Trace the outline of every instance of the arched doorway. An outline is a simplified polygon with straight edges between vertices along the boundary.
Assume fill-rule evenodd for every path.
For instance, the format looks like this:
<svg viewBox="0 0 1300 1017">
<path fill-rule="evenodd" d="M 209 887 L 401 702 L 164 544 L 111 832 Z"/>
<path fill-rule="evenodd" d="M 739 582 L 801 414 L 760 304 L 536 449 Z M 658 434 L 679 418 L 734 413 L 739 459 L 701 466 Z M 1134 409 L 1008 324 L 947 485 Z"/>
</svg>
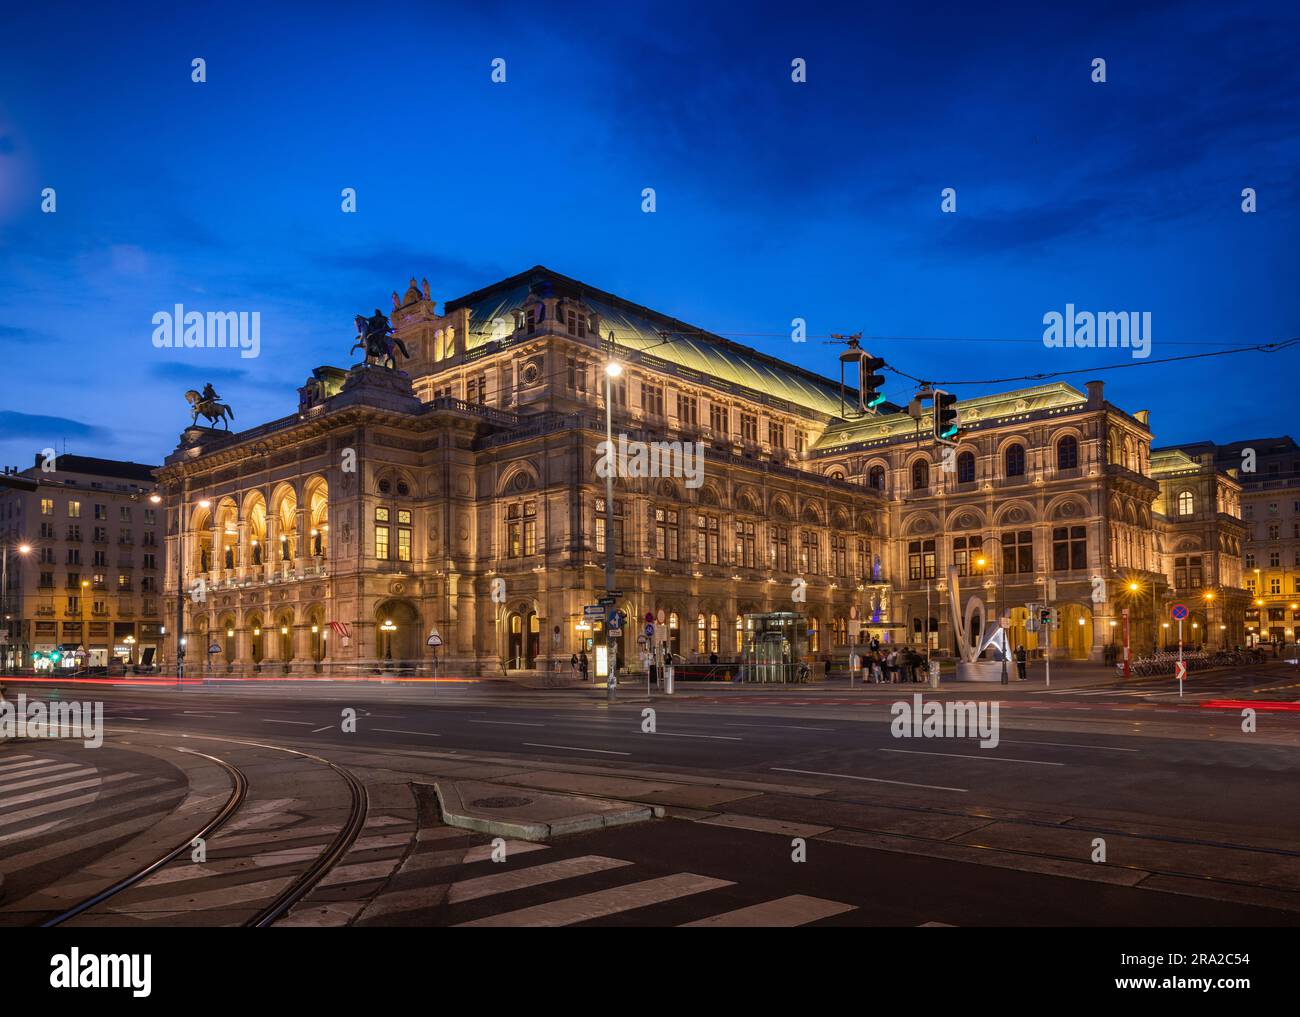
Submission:
<svg viewBox="0 0 1300 1017">
<path fill-rule="evenodd" d="M 219 636 L 222 642 L 223 650 L 223 657 L 228 669 L 233 665 L 236 653 L 235 621 L 233 616 L 225 616 L 219 624 L 218 631 L 214 636 Z"/>
<path fill-rule="evenodd" d="M 376 657 L 385 668 L 416 668 L 421 660 L 424 637 L 418 611 L 410 601 L 391 599 L 380 603 L 375 614 L 376 638 Z"/>
<path fill-rule="evenodd" d="M 1013 652 L 1016 647 L 1023 646 L 1029 654 L 1039 648 L 1038 631 L 1028 631 L 1029 611 L 1024 607 L 1012 607 L 1009 613 L 1011 624 L 1007 632 L 1008 643 Z"/>
<path fill-rule="evenodd" d="M 1089 659 L 1093 643 L 1093 621 L 1090 609 L 1079 604 L 1067 604 L 1059 606 L 1060 628 L 1052 633 L 1053 647 L 1060 647 L 1060 654 L 1073 659 Z"/>
<path fill-rule="evenodd" d="M 275 620 L 275 631 L 273 637 L 276 650 L 276 658 L 287 668 L 294 657 L 294 619 L 292 613 L 284 612 Z"/>
<path fill-rule="evenodd" d="M 506 662 L 506 669 L 531 669 L 535 667 L 540 650 L 540 616 L 528 606 L 521 604 L 518 609 L 510 612 L 506 618 L 507 633 Z"/>
<path fill-rule="evenodd" d="M 327 626 L 324 619 L 324 611 L 322 607 L 314 606 L 307 613 L 307 623 L 310 629 L 309 648 L 309 654 L 314 670 L 319 671 L 326 655 L 327 639 Z"/>
<path fill-rule="evenodd" d="M 264 656 L 265 645 L 262 624 L 260 615 L 254 614 L 249 618 L 248 627 L 250 642 L 250 658 L 254 666 L 254 670 L 260 670 L 260 666 Z"/>
</svg>

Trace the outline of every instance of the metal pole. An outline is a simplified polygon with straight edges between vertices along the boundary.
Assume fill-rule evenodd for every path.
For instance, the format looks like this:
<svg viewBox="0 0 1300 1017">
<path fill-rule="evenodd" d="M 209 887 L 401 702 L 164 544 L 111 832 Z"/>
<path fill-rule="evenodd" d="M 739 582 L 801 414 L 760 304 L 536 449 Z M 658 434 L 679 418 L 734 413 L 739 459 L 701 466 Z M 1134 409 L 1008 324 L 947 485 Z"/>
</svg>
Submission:
<svg viewBox="0 0 1300 1017">
<path fill-rule="evenodd" d="M 1000 614 L 997 619 L 1000 633 L 1002 637 L 1001 652 L 1002 663 L 1001 674 L 1001 684 L 1005 685 L 1009 683 L 1007 668 L 1007 656 L 1008 650 L 1006 634 L 1007 630 L 1002 623 L 1003 619 Z M 1004 579 L 1005 573 L 1005 560 L 998 569 L 998 587 L 999 611 L 1006 611 L 1003 602 L 1005 595 Z"/>
<path fill-rule="evenodd" d="M 8 545 L 0 545 L 0 621 L 3 621 L 4 629 L 4 641 L 0 649 L 0 670 L 3 670 L 10 655 L 10 624 L 7 613 L 8 605 L 8 584 L 7 573 Z"/>
<path fill-rule="evenodd" d="M 1181 666 L 1183 662 L 1183 618 L 1178 618 L 1178 659 L 1180 667 L 1179 672 L 1179 693 L 1181 698 L 1183 694 L 1183 682 Z"/>
<path fill-rule="evenodd" d="M 182 644 L 184 633 L 184 568 L 184 506 L 187 495 L 183 481 L 178 487 L 179 495 L 177 507 L 177 530 L 176 537 L 177 557 L 177 600 L 175 642 L 176 649 L 175 656 L 178 688 L 182 687 L 184 648 Z"/>
<path fill-rule="evenodd" d="M 612 426 L 612 375 L 609 370 L 613 362 L 614 338 L 610 331 L 605 375 L 606 431 L 606 462 L 607 466 L 605 510 L 605 589 L 607 597 L 611 597 L 615 588 L 614 510 L 614 485 L 613 478 L 615 466 Z M 616 696 L 617 680 L 615 642 L 609 619 L 614 613 L 612 604 L 607 612 L 605 629 L 607 656 L 607 698 L 613 700 Z"/>
</svg>

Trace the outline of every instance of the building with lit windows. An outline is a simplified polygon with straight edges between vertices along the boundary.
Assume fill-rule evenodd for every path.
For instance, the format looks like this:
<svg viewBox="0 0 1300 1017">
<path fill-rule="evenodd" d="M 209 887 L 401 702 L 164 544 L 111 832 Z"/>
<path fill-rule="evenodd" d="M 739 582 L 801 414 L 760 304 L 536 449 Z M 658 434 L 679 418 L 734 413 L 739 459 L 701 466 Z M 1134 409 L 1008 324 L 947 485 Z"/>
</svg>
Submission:
<svg viewBox="0 0 1300 1017">
<path fill-rule="evenodd" d="M 48 458 L 38 453 L 31 469 L 8 469 L 0 478 L 0 547 L 7 556 L 8 589 L 3 597 L 9 637 L 2 655 L 6 668 L 51 667 L 56 655 L 60 665 L 102 667 L 112 662 L 151 663 L 159 648 L 164 623 L 161 612 L 164 571 L 160 499 L 155 500 L 154 466 L 68 454 Z"/>
<path fill-rule="evenodd" d="M 1016 641 L 1039 650 L 1024 607 L 1049 595 L 1065 619 L 1054 654 L 1099 660 L 1124 606 L 1142 612 L 1153 589 L 1158 611 L 1174 583 L 1161 484 L 1153 475 L 1149 422 L 1106 402 L 1100 381 L 1083 391 L 1058 383 L 960 402 L 962 439 L 951 455 L 916 435 L 918 420 L 888 403 L 880 416 L 849 417 L 838 383 L 540 266 L 440 306 L 414 279 L 403 297 L 393 293 L 392 324 L 412 356 L 397 373 L 374 367 L 316 368 L 291 415 L 241 433 L 190 427 L 157 475 L 168 502 L 169 591 L 182 587 L 186 639 L 209 650 L 198 662 L 219 672 L 398 669 L 478 674 L 559 667 L 604 636 L 583 614 L 603 589 L 606 542 L 615 547 L 619 605 L 637 627 L 620 633 L 624 662 L 638 661 L 634 641 L 646 615 L 663 617 L 674 652 L 689 659 L 736 658 L 753 618 L 794 611 L 814 658 L 845 659 L 856 616 L 861 636 L 954 648 L 946 605 L 948 564 L 955 564 L 964 595 L 977 591 L 994 610 L 1010 605 Z M 604 481 L 596 469 L 605 432 L 605 364 L 613 356 L 623 369 L 609 384 L 616 442 L 702 442 L 705 469 L 698 485 L 685 476 L 618 476 L 611 533 L 606 531 Z M 1215 558 L 1217 586 L 1240 582 L 1225 560 Z"/>
<path fill-rule="evenodd" d="M 1300 449 L 1292 438 L 1285 436 L 1237 441 L 1224 444 L 1206 442 L 1181 446 L 1176 450 L 1208 467 L 1231 474 L 1240 488 L 1243 584 L 1248 592 L 1244 618 L 1244 634 L 1234 640 L 1234 644 L 1282 643 L 1295 641 L 1300 622 Z"/>
</svg>

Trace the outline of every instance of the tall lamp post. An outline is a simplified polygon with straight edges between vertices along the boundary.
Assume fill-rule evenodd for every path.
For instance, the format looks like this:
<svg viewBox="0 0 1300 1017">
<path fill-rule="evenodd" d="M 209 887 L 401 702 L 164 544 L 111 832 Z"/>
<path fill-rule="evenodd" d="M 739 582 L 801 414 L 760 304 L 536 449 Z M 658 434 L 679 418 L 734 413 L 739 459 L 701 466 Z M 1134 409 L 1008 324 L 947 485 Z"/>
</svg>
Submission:
<svg viewBox="0 0 1300 1017">
<path fill-rule="evenodd" d="M 0 617 L 3 621 L 5 639 L 3 645 L 4 649 L 0 652 L 7 656 L 11 652 L 7 649 L 11 643 L 12 635 L 10 622 L 8 588 L 8 562 L 9 552 L 11 545 L 19 555 L 25 556 L 31 552 L 31 546 L 26 543 L 20 543 L 16 545 L 6 544 L 0 544 Z M 0 665 L 4 660 L 0 658 Z"/>
<path fill-rule="evenodd" d="M 1002 620 L 999 616 L 997 620 L 1002 638 L 1002 643 L 1000 655 L 1001 659 L 1001 684 L 1009 684 L 1007 665 L 1008 648 L 1007 644 L 1006 627 L 1002 625 Z M 1002 577 L 1005 571 L 998 569 L 997 573 L 998 577 L 997 592 L 999 609 L 1005 610 L 1002 604 L 1004 590 Z M 975 563 L 983 574 L 990 563 L 985 556 L 980 556 Z M 928 617 L 926 623 L 928 628 Z"/>
<path fill-rule="evenodd" d="M 86 602 L 90 585 L 89 580 L 82 579 L 81 584 L 81 598 L 82 634 L 81 648 L 84 654 L 82 662 L 82 668 L 88 668 L 90 654 L 88 632 L 88 621 L 86 613 Z"/>
<path fill-rule="evenodd" d="M 609 358 L 605 365 L 606 449 L 605 548 L 605 596 L 611 600 L 605 626 L 606 644 L 607 687 L 609 698 L 614 698 L 617 683 L 616 658 L 616 646 L 612 627 L 609 623 L 608 616 L 614 614 L 612 601 L 615 587 L 614 494 L 614 473 L 615 465 L 612 426 L 612 391 L 613 379 L 622 375 L 622 365 L 613 358 L 614 340 L 612 331 L 609 336 Z"/>
</svg>

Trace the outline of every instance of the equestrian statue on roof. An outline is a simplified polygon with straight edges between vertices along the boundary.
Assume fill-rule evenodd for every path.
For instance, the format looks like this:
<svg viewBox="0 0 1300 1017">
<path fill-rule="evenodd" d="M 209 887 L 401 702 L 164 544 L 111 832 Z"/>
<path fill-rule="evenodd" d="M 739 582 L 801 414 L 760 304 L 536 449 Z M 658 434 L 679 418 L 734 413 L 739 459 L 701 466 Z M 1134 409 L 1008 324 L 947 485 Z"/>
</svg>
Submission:
<svg viewBox="0 0 1300 1017">
<path fill-rule="evenodd" d="M 357 314 L 354 319 L 358 338 L 350 352 L 365 348 L 366 363 L 382 364 L 390 369 L 397 369 L 395 350 L 399 350 L 405 359 L 410 359 L 410 354 L 403 342 L 394 332 L 387 316 L 376 308 L 373 316 L 368 318 Z"/>
<path fill-rule="evenodd" d="M 192 426 L 196 425 L 198 416 L 202 415 L 214 425 L 219 421 L 223 422 L 225 429 L 229 431 L 229 424 L 226 418 L 233 419 L 233 411 L 229 405 L 220 402 L 220 398 L 211 383 L 206 383 L 201 393 L 194 390 L 186 391 L 185 396 L 192 409 Z"/>
</svg>

